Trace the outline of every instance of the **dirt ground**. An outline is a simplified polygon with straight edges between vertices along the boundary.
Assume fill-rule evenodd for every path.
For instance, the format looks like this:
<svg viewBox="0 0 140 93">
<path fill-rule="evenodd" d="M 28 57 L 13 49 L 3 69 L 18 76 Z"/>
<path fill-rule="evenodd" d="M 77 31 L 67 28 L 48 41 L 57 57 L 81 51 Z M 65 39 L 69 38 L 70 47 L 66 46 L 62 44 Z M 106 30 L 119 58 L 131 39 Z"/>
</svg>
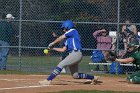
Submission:
<svg viewBox="0 0 140 93">
<path fill-rule="evenodd" d="M 89 84 L 90 82 L 83 79 L 77 80 L 78 79 L 74 79 L 69 75 L 61 75 L 56 78 L 52 83 L 52 85 L 47 85 L 43 86 L 38 84 L 38 81 L 42 80 L 46 78 L 46 75 L 0 75 L 0 93 L 32 93 L 49 92 L 55 92 L 67 90 L 104 90 L 121 91 L 127 91 L 136 92 L 140 92 L 140 85 L 138 84 L 129 84 L 127 83 L 125 78 L 111 77 L 100 77 L 100 78 L 97 85 L 93 85 Z"/>
</svg>

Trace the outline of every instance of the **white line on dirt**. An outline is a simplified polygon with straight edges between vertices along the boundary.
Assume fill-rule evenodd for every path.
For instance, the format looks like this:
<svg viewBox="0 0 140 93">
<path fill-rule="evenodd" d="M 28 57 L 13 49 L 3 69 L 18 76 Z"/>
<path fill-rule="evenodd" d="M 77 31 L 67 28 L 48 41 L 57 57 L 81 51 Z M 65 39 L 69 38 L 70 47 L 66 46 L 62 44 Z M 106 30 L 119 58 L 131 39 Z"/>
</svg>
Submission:
<svg viewBox="0 0 140 93">
<path fill-rule="evenodd" d="M 31 88 L 35 88 L 39 87 L 37 88 L 41 87 L 54 86 L 60 86 L 58 85 L 35 85 L 37 86 L 34 85 L 32 86 L 28 86 L 16 87 L 4 88 L 0 88 L 0 92 L 2 90 L 9 90 L 18 89 Z M 1 80 L 9 81 L 13 81 L 26 80 L 39 80 L 37 79 L 0 79 Z M 45 75 L 28 75 L 31 76 L 47 76 Z"/>
<path fill-rule="evenodd" d="M 37 79 L 0 79 L 1 80 L 10 81 L 14 81 L 27 80 L 39 80 Z"/>
<path fill-rule="evenodd" d="M 54 86 L 52 85 L 37 85 L 35 86 L 29 86 L 17 87 L 5 88 L 0 88 L 0 90 L 7 90 L 18 89 L 31 88 L 43 87 L 50 86 Z"/>
</svg>

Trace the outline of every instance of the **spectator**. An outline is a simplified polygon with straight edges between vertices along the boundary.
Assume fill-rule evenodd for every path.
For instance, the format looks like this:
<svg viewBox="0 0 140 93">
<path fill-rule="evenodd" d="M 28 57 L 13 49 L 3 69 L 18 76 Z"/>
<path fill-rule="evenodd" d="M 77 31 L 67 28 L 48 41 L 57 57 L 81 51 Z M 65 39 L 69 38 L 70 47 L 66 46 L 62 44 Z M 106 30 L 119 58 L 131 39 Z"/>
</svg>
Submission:
<svg viewBox="0 0 140 93">
<path fill-rule="evenodd" d="M 125 22 L 126 24 L 122 26 L 122 32 L 126 33 L 127 34 L 134 33 L 132 34 L 137 35 L 137 29 L 135 25 L 134 24 L 130 24 L 131 21 L 128 19 L 127 18 Z"/>
<path fill-rule="evenodd" d="M 140 47 L 137 48 L 136 43 L 130 43 L 128 46 L 128 50 L 129 56 L 128 54 L 129 57 L 128 58 L 120 59 L 116 59 L 116 62 L 125 63 L 130 63 L 131 62 L 136 65 L 136 72 L 135 72 L 127 77 L 127 81 L 131 83 L 140 83 Z"/>
<path fill-rule="evenodd" d="M 97 48 L 98 50 L 102 50 L 102 51 L 104 55 L 105 60 L 103 60 L 103 61 L 105 64 L 108 57 L 110 48 L 111 49 L 112 44 L 111 44 L 112 42 L 112 38 L 109 36 L 108 35 L 106 30 L 104 29 L 100 29 L 102 30 L 98 30 L 93 33 L 93 37 L 97 40 Z M 104 65 L 104 70 L 108 72 L 107 67 L 107 65 Z M 99 68 L 98 64 L 97 66 L 97 70 Z"/>
<path fill-rule="evenodd" d="M 118 33 L 118 37 L 115 42 L 114 41 L 112 46 L 112 50 L 115 50 L 118 49 L 118 56 L 119 58 L 122 58 L 125 54 L 127 49 L 127 38 L 125 34 L 121 32 L 121 33 Z M 118 42 L 118 45 L 117 45 Z M 118 47 L 117 47 L 118 46 Z"/>
<path fill-rule="evenodd" d="M 9 48 L 12 35 L 13 37 L 14 32 L 11 24 L 11 20 L 15 18 L 11 15 L 13 14 L 7 14 L 6 17 L 7 21 L 2 21 L 4 20 L 0 21 L 0 44 L 1 48 L 0 49 L 1 50 L 0 53 L 0 69 L 2 70 L 6 70 L 7 56 L 8 56 Z M 1 16 L 1 19 L 3 19 L 1 14 L 0 18 Z"/>
<path fill-rule="evenodd" d="M 136 26 L 134 24 L 130 24 L 131 20 L 130 22 L 130 19 L 127 18 L 125 22 L 126 24 L 122 26 L 122 30 L 119 34 L 118 37 L 119 37 L 118 41 L 119 40 L 118 48 L 119 50 L 118 57 L 122 58 L 125 54 L 127 50 L 128 44 L 132 42 L 137 42 L 137 45 L 139 45 L 139 36 L 138 35 Z"/>
<path fill-rule="evenodd" d="M 7 21 L 10 22 L 15 18 L 15 16 L 14 18 L 12 14 L 7 14 L 6 17 Z"/>
<path fill-rule="evenodd" d="M 139 38 L 136 26 L 134 24 L 130 24 L 131 21 L 128 19 L 127 18 L 125 22 L 126 24 L 122 26 L 122 33 L 124 33 L 126 35 L 127 39 L 127 41 L 128 43 L 133 42 L 137 42 L 138 45 L 139 43 Z"/>
</svg>

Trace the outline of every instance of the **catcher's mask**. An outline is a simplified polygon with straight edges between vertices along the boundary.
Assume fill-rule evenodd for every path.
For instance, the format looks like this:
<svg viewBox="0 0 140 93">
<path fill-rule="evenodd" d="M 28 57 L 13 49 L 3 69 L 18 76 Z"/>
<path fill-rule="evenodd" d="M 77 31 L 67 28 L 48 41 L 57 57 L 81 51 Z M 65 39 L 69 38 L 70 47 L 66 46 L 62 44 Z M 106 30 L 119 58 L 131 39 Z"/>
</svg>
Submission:
<svg viewBox="0 0 140 93">
<path fill-rule="evenodd" d="M 132 52 L 139 51 L 140 49 L 139 45 L 138 45 L 134 42 L 129 44 L 128 45 L 128 49 L 126 49 L 130 52 Z"/>
<path fill-rule="evenodd" d="M 135 42 L 131 43 L 129 43 L 128 46 L 128 48 L 133 48 L 131 47 L 137 48 L 137 46 Z"/>
</svg>

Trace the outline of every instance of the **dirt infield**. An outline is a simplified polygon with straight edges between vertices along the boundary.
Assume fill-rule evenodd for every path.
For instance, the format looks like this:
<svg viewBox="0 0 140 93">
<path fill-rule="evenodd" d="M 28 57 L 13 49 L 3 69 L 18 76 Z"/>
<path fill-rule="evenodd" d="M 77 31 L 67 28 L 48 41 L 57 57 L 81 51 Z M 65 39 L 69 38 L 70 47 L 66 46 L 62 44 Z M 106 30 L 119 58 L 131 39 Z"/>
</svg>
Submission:
<svg viewBox="0 0 140 93">
<path fill-rule="evenodd" d="M 45 79 L 47 77 L 44 75 L 0 75 L 0 93 L 31 93 L 48 92 L 56 92 L 66 90 L 106 90 L 119 91 L 123 91 L 140 92 L 140 85 L 136 84 L 128 84 L 125 79 L 126 78 L 110 77 L 100 77 L 100 79 L 97 85 L 91 85 L 89 84 L 90 82 L 83 79 L 79 80 L 74 79 L 70 76 L 66 75 L 61 76 L 63 75 L 58 76 L 52 83 L 52 85 L 48 86 L 49 85 L 42 86 L 38 84 L 38 81 Z"/>
</svg>

